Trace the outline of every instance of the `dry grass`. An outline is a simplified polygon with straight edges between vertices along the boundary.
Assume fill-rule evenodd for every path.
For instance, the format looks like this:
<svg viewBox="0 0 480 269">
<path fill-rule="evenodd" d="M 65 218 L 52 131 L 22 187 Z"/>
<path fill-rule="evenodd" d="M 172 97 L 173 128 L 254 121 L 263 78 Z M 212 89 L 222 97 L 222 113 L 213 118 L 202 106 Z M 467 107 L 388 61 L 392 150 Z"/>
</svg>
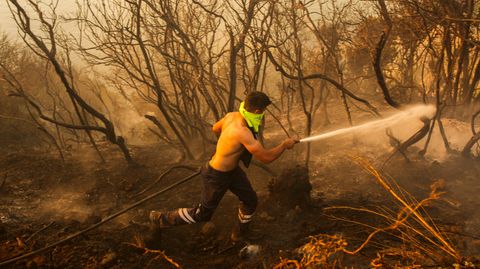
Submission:
<svg viewBox="0 0 480 269">
<path fill-rule="evenodd" d="M 329 207 L 324 210 L 348 210 L 363 214 L 369 214 L 383 220 L 381 223 L 387 223 L 382 227 L 331 215 L 334 219 L 359 225 L 371 231 L 361 244 L 353 249 L 349 249 L 347 241 L 341 237 L 322 235 L 311 238 L 310 242 L 302 247 L 300 259 L 293 260 L 283 259 L 274 267 L 275 269 L 306 268 L 334 268 L 338 264 L 339 252 L 351 255 L 356 255 L 368 245 L 375 245 L 381 249 L 371 263 L 372 268 L 420 268 L 424 262 L 436 264 L 453 264 L 461 261 L 462 257 L 447 237 L 435 223 L 424 208 L 424 206 L 440 198 L 443 193 L 439 191 L 438 184 L 432 184 L 429 196 L 419 201 L 403 189 L 392 179 L 388 178 L 375 169 L 367 160 L 357 157 L 351 158 L 373 176 L 376 181 L 392 198 L 399 207 L 397 211 L 384 207 L 375 209 L 359 208 L 344 206 Z M 379 234 L 387 234 L 398 238 L 402 243 L 397 246 L 390 246 L 383 243 L 373 242 L 374 237 Z"/>
<path fill-rule="evenodd" d="M 378 184 L 382 186 L 392 197 L 396 203 L 400 205 L 400 209 L 395 216 L 377 213 L 392 223 L 388 227 L 382 228 L 377 228 L 358 249 L 353 251 L 351 254 L 357 253 L 376 233 L 388 230 L 393 230 L 400 231 L 402 236 L 403 241 L 411 243 L 418 248 L 426 251 L 425 255 L 443 256 L 447 255 L 457 261 L 461 259 L 461 256 L 443 232 L 438 227 L 423 207 L 434 200 L 440 199 L 443 193 L 438 191 L 438 186 L 434 184 L 428 197 L 420 201 L 418 201 L 412 196 L 397 185 L 395 181 L 384 176 L 373 167 L 367 160 L 357 157 L 351 157 L 355 161 L 371 174 L 373 175 Z"/>
</svg>

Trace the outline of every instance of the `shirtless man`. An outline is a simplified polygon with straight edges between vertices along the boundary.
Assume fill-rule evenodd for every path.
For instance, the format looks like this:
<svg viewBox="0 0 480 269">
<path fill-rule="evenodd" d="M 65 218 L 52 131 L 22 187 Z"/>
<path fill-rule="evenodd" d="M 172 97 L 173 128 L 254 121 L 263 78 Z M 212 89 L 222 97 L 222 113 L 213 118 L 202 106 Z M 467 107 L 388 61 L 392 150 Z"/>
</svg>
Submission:
<svg viewBox="0 0 480 269">
<path fill-rule="evenodd" d="M 252 92 L 246 96 L 245 101 L 241 103 L 239 111 L 230 113 L 213 125 L 212 130 L 218 137 L 216 152 L 206 166 L 202 168 L 203 188 L 201 202 L 194 208 L 181 208 L 174 211 L 165 212 L 151 211 L 149 218 L 157 229 L 184 224 L 189 224 L 209 221 L 226 191 L 229 190 L 239 198 L 240 204 L 238 211 L 238 221 L 230 239 L 237 241 L 245 234 L 257 206 L 257 196 L 250 183 L 245 173 L 239 166 L 239 160 L 243 160 L 247 168 L 252 155 L 262 163 L 269 163 L 277 159 L 287 149 L 291 149 L 297 141 L 289 138 L 273 148 L 266 150 L 256 138 L 266 108 L 271 102 L 267 95 L 261 92 Z"/>
</svg>

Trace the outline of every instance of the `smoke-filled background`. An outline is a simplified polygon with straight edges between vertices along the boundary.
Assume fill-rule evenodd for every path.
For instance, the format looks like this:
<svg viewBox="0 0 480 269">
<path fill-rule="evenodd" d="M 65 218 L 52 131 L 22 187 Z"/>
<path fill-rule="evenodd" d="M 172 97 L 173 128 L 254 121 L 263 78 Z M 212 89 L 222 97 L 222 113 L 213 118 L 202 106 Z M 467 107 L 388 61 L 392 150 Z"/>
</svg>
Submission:
<svg viewBox="0 0 480 269">
<path fill-rule="evenodd" d="M 386 105 L 397 108 L 410 104 L 423 103 L 435 105 L 439 111 L 435 118 L 454 118 L 468 122 L 474 113 L 479 75 L 475 29 L 476 3 L 401 1 L 393 3 L 354 1 L 300 2 L 296 1 L 276 2 L 261 1 L 222 3 L 204 3 L 183 1 L 154 3 L 149 1 L 132 2 L 114 1 L 28 2 L 6 1 L 1 8 L 4 31 L 2 38 L 2 126 L 3 138 L 38 140 L 56 147 L 60 154 L 75 141 L 95 142 L 102 139 L 119 146 L 128 161 L 128 144 L 169 142 L 189 158 L 203 154 L 203 149 L 194 145 L 212 143 L 209 126 L 229 111 L 235 111 L 244 94 L 251 91 L 266 91 L 275 102 L 270 111 L 276 118 L 269 126 L 281 127 L 298 138 L 310 136 L 320 126 L 329 126 L 332 112 L 338 113 L 340 124 L 355 125 L 366 121 L 366 113 L 378 118 Z M 449 129 L 439 124 L 431 128 Z M 308 149 L 305 158 L 310 158 Z"/>
</svg>

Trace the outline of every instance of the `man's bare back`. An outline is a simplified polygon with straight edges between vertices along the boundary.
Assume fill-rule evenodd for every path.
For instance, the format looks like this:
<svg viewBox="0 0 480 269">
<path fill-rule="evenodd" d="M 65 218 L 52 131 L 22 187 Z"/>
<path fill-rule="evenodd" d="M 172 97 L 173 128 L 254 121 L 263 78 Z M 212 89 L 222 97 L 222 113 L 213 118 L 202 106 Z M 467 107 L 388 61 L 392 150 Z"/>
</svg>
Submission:
<svg viewBox="0 0 480 269">
<path fill-rule="evenodd" d="M 246 124 L 242 116 L 239 112 L 233 112 L 226 115 L 226 116 L 214 125 L 212 129 L 217 133 L 220 131 L 220 135 L 217 144 L 215 153 L 210 161 L 210 165 L 215 169 L 221 171 L 230 171 L 236 168 L 238 164 L 240 156 L 243 154 L 244 148 L 238 138 L 240 133 L 247 132 L 253 137 L 246 125 Z"/>
<path fill-rule="evenodd" d="M 278 158 L 284 150 L 292 148 L 295 143 L 295 140 L 289 138 L 285 140 L 280 144 L 277 147 L 267 150 L 256 140 L 251 132 L 247 127 L 247 125 L 242 115 L 238 112 L 230 112 L 222 119 L 213 125 L 212 130 L 215 133 L 219 136 L 215 153 L 209 163 L 211 167 L 219 171 L 230 171 L 235 169 L 238 165 L 240 157 L 245 149 L 244 146 L 257 159 L 264 163 L 269 163 Z"/>
</svg>

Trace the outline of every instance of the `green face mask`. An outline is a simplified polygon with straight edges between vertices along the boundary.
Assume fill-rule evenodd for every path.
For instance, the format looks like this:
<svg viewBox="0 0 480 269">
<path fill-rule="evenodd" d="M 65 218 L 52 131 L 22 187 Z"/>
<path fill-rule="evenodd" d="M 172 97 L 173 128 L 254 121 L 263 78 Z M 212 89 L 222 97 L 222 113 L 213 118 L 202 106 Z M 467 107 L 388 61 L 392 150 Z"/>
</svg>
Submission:
<svg viewBox="0 0 480 269">
<path fill-rule="evenodd" d="M 244 106 L 244 102 L 243 101 L 240 105 L 239 111 L 242 116 L 243 116 L 247 123 L 250 128 L 253 128 L 254 132 L 257 133 L 259 132 L 259 127 L 261 124 L 262 120 L 264 116 L 264 113 L 259 114 L 253 113 L 247 111 Z"/>
</svg>

